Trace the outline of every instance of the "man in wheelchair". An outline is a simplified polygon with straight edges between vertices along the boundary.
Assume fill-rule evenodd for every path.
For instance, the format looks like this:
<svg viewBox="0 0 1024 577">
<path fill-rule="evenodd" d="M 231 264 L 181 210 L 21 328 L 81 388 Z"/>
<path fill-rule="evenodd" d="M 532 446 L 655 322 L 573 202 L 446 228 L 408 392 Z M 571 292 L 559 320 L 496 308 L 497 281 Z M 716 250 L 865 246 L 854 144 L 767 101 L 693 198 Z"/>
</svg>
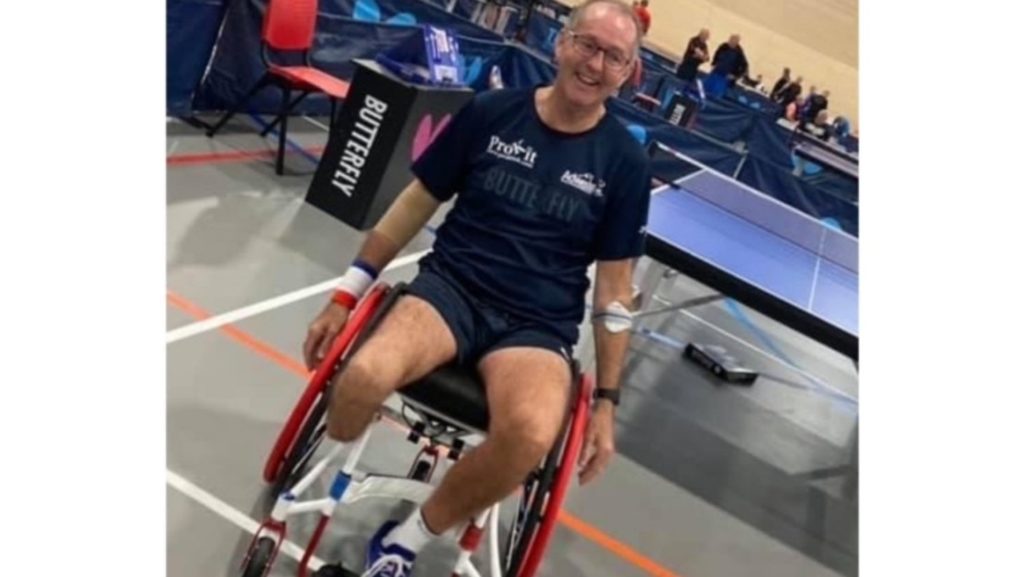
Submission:
<svg viewBox="0 0 1024 577">
<path fill-rule="evenodd" d="M 511 494 L 550 449 L 563 423 L 570 390 L 572 351 L 585 310 L 589 266 L 596 261 L 594 308 L 598 401 L 590 419 L 579 464 L 583 485 L 602 473 L 613 453 L 613 425 L 621 369 L 628 345 L 633 261 L 641 255 L 649 198 L 649 165 L 643 148 L 605 108 L 604 101 L 617 92 L 636 66 L 642 33 L 630 6 L 618 0 L 589 0 L 576 9 L 556 42 L 557 75 L 551 86 L 483 92 L 464 107 L 412 167 L 415 177 L 365 239 L 357 257 L 327 306 L 311 324 L 303 349 L 307 366 L 315 368 L 345 324 L 350 313 L 384 267 L 404 248 L 444 201 L 456 199 L 406 296 L 400 299 L 335 379 L 327 412 L 328 436 L 343 443 L 358 439 L 389 395 L 449 362 L 475 365 L 485 385 L 490 423 L 486 441 L 455 464 L 426 503 L 402 523 L 387 522 L 371 540 L 364 576 L 408 575 L 417 553 L 427 542 Z"/>
</svg>

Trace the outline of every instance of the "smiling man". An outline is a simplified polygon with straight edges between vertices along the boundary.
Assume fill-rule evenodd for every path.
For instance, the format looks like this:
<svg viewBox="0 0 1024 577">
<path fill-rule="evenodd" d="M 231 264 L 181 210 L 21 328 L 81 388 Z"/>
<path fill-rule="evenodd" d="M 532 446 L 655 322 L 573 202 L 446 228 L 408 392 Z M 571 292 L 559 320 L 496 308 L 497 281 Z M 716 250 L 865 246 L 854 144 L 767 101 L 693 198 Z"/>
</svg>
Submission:
<svg viewBox="0 0 1024 577">
<path fill-rule="evenodd" d="M 364 575 L 374 577 L 409 575 L 418 551 L 428 542 L 512 493 L 550 450 L 565 416 L 571 383 L 571 352 L 584 314 L 588 267 L 596 261 L 594 308 L 598 395 L 579 465 L 581 483 L 586 484 L 603 472 L 614 452 L 614 418 L 620 375 L 629 340 L 632 263 L 642 253 L 650 190 L 649 165 L 643 148 L 604 106 L 630 76 L 638 60 L 641 28 L 631 7 L 620 0 L 590 0 L 576 8 L 556 42 L 557 75 L 551 86 L 480 93 L 460 112 L 412 166 L 415 177 L 369 235 L 331 302 L 311 325 L 304 348 L 307 364 L 314 367 L 345 323 L 352 308 L 380 272 L 427 222 L 443 201 L 456 200 L 437 234 L 432 253 L 423 259 L 408 296 L 400 300 L 335 381 L 328 413 L 328 433 L 336 440 L 349 443 L 359 437 L 389 394 L 452 360 L 476 366 L 486 388 L 490 418 L 487 440 L 453 466 L 429 500 L 402 523 L 387 522 L 371 540 Z"/>
</svg>

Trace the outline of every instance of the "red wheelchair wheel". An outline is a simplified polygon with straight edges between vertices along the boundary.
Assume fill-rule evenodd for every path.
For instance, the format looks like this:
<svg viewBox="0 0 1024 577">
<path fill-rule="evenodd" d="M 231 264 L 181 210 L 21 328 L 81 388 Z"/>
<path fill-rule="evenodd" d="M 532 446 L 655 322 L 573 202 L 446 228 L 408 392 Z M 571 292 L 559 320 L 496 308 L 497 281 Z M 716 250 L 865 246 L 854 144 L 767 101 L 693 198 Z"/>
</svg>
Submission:
<svg viewBox="0 0 1024 577">
<path fill-rule="evenodd" d="M 390 289 L 385 283 L 379 283 L 363 298 L 334 342 L 328 353 L 317 368 L 281 430 L 265 462 L 263 470 L 263 478 L 265 482 L 275 484 L 281 482 L 282 466 L 288 456 L 292 453 L 297 434 L 306 422 L 312 408 L 324 392 L 325 388 L 337 371 L 340 363 L 355 339 L 362 331 L 377 310 Z"/>
<path fill-rule="evenodd" d="M 542 469 L 538 478 L 529 484 L 522 498 L 528 500 L 527 506 L 529 511 L 525 517 L 517 521 L 519 534 L 513 550 L 508 551 L 511 558 L 505 569 L 508 577 L 533 577 L 538 568 L 556 525 L 559 511 L 567 493 L 583 443 L 589 414 L 594 385 L 591 376 L 584 374 L 581 378 L 581 382 L 563 443 L 555 448 Z"/>
</svg>

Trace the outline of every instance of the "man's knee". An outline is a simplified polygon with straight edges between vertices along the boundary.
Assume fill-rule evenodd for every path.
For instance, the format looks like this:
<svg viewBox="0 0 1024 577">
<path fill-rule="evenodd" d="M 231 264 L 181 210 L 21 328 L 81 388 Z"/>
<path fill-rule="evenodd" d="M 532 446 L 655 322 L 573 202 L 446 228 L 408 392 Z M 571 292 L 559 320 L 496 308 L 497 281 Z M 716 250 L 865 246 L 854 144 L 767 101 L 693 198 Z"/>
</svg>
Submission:
<svg viewBox="0 0 1024 577">
<path fill-rule="evenodd" d="M 542 460 L 550 451 L 558 435 L 560 422 L 552 418 L 542 419 L 535 414 L 523 413 L 516 415 L 512 415 L 492 430 L 490 434 L 504 449 L 510 458 L 523 466 L 533 467 Z"/>
<path fill-rule="evenodd" d="M 397 386 L 395 378 L 385 365 L 376 361 L 372 355 L 357 354 L 345 367 L 334 381 L 327 417 L 327 431 L 330 438 L 343 442 L 351 442 L 362 432 L 360 425 L 377 410 Z"/>
</svg>

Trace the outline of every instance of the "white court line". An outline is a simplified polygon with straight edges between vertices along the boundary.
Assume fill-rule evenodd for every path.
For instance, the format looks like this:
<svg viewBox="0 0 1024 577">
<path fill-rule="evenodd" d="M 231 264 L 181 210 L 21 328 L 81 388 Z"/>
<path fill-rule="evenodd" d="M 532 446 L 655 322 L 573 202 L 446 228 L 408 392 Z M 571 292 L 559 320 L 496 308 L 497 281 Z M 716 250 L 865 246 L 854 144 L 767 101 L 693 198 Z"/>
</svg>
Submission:
<svg viewBox="0 0 1024 577">
<path fill-rule="evenodd" d="M 329 132 L 330 131 L 330 127 L 308 116 L 304 115 L 301 117 L 310 123 L 322 129 Z"/>
<path fill-rule="evenodd" d="M 338 277 L 333 279 L 256 303 L 203 320 L 192 323 L 167 332 L 165 340 L 168 344 L 212 330 L 315 295 L 334 289 L 342 277 Z M 431 249 L 428 249 L 393 260 L 383 271 L 391 271 L 420 260 Z"/>
<path fill-rule="evenodd" d="M 168 469 L 167 474 L 167 484 L 198 503 L 247 532 L 254 535 L 259 527 L 259 523 L 196 485 L 190 481 Z M 281 545 L 280 551 L 300 562 L 304 554 L 305 550 L 289 540 L 285 540 Z M 318 570 L 325 562 L 314 555 L 310 560 L 309 567 L 314 571 Z"/>
<path fill-rule="evenodd" d="M 812 277 L 812 282 L 807 309 L 813 310 L 814 300 L 819 277 L 820 267 L 823 258 L 823 250 L 827 235 L 827 229 L 823 229 L 816 256 L 815 268 Z"/>
</svg>

